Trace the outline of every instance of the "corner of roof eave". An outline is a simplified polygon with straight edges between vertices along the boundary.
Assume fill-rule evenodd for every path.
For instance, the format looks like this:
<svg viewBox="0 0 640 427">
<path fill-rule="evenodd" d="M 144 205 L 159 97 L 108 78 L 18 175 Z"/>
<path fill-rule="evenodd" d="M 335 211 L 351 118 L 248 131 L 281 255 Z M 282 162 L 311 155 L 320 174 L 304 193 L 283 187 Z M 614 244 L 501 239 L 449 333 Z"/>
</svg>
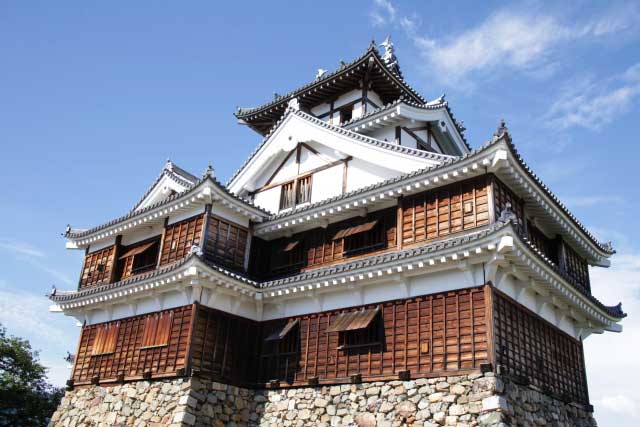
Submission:
<svg viewBox="0 0 640 427">
<path fill-rule="evenodd" d="M 549 200 L 548 205 L 556 212 L 559 217 L 573 228 L 580 237 L 580 240 L 590 247 L 593 252 L 599 255 L 600 259 L 591 257 L 594 266 L 609 267 L 611 264 L 609 259 L 616 251 L 610 253 L 605 251 L 596 244 L 589 235 L 584 232 L 579 226 L 577 226 L 571 216 L 576 217 L 570 212 L 570 216 L 564 212 L 551 197 L 547 195 L 543 188 L 537 183 L 535 179 L 529 177 L 518 159 L 518 155 L 514 151 L 514 146 L 509 137 L 503 134 L 492 141 L 493 147 L 501 147 L 489 172 L 497 172 L 500 167 L 499 161 L 506 161 L 501 165 L 505 165 L 510 168 L 517 170 L 519 175 L 523 178 L 531 181 L 531 186 L 538 189 L 543 197 Z"/>
</svg>

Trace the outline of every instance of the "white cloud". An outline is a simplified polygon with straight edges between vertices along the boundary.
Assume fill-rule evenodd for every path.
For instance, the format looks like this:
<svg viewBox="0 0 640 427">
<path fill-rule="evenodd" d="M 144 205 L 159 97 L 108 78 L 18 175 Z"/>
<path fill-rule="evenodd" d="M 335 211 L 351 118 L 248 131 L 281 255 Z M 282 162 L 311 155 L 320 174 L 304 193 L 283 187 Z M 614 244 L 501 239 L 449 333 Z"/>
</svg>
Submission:
<svg viewBox="0 0 640 427">
<path fill-rule="evenodd" d="M 629 427 L 638 425 L 637 417 L 640 406 L 640 395 L 636 386 L 640 381 L 640 372 L 637 368 L 637 355 L 640 351 L 640 317 L 636 314 L 640 312 L 640 254 L 631 252 L 626 255 L 614 255 L 611 268 L 594 268 L 590 269 L 593 294 L 609 306 L 622 300 L 623 310 L 630 315 L 622 321 L 624 330 L 621 334 L 607 333 L 588 337 L 585 342 L 585 355 L 590 396 L 595 408 L 595 415 L 599 426 Z"/>
<path fill-rule="evenodd" d="M 370 20 L 373 25 L 377 27 L 383 26 L 387 24 L 395 22 L 397 15 L 397 10 L 391 1 L 385 0 L 374 0 L 374 5 L 373 9 L 369 13 Z"/>
<path fill-rule="evenodd" d="M 589 78 L 568 82 L 565 89 L 561 91 L 558 97 L 551 106 L 549 111 L 543 118 L 544 123 L 549 127 L 564 129 L 577 126 L 599 131 L 605 125 L 611 123 L 616 117 L 629 111 L 635 100 L 640 94 L 640 63 L 632 66 L 619 75 L 604 79 Z"/>
<path fill-rule="evenodd" d="M 640 401 L 628 396 L 619 394 L 612 396 L 604 396 L 597 401 L 596 404 L 612 412 L 636 418 L 640 418 Z"/>
<path fill-rule="evenodd" d="M 72 284 L 73 282 L 66 274 L 48 266 L 46 262 L 42 260 L 47 256 L 43 251 L 25 242 L 8 239 L 0 239 L 0 249 L 7 251 L 13 254 L 16 260 L 27 263 L 60 281 L 66 284 Z"/>
<path fill-rule="evenodd" d="M 7 328 L 9 334 L 23 338 L 28 340 L 34 350 L 40 351 L 40 360 L 43 366 L 48 367 L 47 375 L 50 381 L 57 386 L 63 386 L 70 374 L 67 365 L 63 360 L 66 351 L 74 351 L 76 347 L 78 338 L 74 321 L 57 313 L 53 314 L 48 312 L 50 303 L 44 295 L 38 295 L 33 293 L 16 290 L 16 286 L 0 280 L 0 323 Z"/>
<path fill-rule="evenodd" d="M 386 0 L 375 0 L 371 13 L 373 25 L 380 26 L 387 24 L 399 25 L 413 41 L 425 63 L 425 70 L 449 86 L 472 87 L 470 77 L 478 75 L 486 77 L 513 70 L 523 71 L 534 77 L 544 78 L 554 73 L 563 57 L 560 49 L 576 41 L 584 39 L 591 40 L 612 35 L 620 36 L 637 30 L 640 8 L 634 5 L 608 10 L 597 17 L 582 23 L 568 23 L 554 15 L 529 11 L 519 11 L 512 9 L 495 11 L 475 27 L 455 34 L 438 38 L 418 33 L 419 17 L 414 14 L 410 17 L 400 13 L 397 7 Z"/>
<path fill-rule="evenodd" d="M 6 250 L 15 254 L 31 256 L 40 257 L 44 257 L 45 255 L 43 252 L 24 242 L 6 239 L 0 239 L 0 249 Z"/>
</svg>

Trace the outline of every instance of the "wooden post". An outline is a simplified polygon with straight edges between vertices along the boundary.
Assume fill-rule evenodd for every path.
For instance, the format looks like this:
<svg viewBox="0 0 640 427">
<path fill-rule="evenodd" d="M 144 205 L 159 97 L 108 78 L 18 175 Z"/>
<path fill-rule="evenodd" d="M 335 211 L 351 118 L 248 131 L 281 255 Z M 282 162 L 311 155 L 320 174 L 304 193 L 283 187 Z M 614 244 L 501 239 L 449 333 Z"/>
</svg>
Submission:
<svg viewBox="0 0 640 427">
<path fill-rule="evenodd" d="M 118 264 L 118 258 L 120 254 L 121 250 L 121 245 L 122 235 L 117 235 L 115 241 L 114 252 L 114 256 L 111 267 L 110 275 L 108 283 L 112 283 L 115 281 L 117 264 Z"/>
<path fill-rule="evenodd" d="M 493 291 L 492 284 L 488 283 L 485 283 L 484 288 L 485 311 L 485 315 L 487 327 L 487 354 L 489 363 L 493 366 L 494 372 L 497 367 L 495 365 L 495 357 L 494 334 L 493 302 Z"/>
<path fill-rule="evenodd" d="M 487 190 L 487 196 L 489 219 L 489 224 L 493 224 L 496 220 L 496 215 L 495 208 L 496 208 L 494 187 L 495 183 L 492 175 L 488 174 L 484 174 L 486 178 L 485 183 Z"/>
<path fill-rule="evenodd" d="M 159 247 L 159 250 L 157 263 L 156 268 L 159 268 L 161 264 L 162 257 L 162 253 L 164 249 L 165 238 L 168 225 L 169 218 L 168 215 L 165 219 Z"/>
<path fill-rule="evenodd" d="M 403 199 L 401 195 L 397 200 L 397 210 L 396 239 L 396 243 L 397 249 L 402 249 L 403 245 Z"/>
</svg>

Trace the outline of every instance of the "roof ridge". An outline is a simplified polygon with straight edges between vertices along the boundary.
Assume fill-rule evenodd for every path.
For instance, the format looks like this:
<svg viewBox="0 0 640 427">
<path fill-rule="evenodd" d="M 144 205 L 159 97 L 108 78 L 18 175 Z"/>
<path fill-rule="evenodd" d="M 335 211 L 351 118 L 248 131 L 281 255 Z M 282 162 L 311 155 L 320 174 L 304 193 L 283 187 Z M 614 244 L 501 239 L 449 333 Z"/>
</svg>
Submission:
<svg viewBox="0 0 640 427">
<path fill-rule="evenodd" d="M 376 145 L 380 145 L 384 144 L 385 148 L 389 149 L 393 151 L 413 153 L 416 157 L 431 158 L 435 160 L 444 160 L 457 157 L 444 154 L 430 152 L 423 150 L 414 149 L 409 147 L 394 144 L 384 141 L 369 137 L 342 127 L 333 125 L 305 112 L 288 107 L 280 119 L 276 122 L 258 145 L 254 149 L 243 163 L 231 176 L 226 182 L 225 186 L 229 186 L 233 181 L 248 164 L 251 160 L 260 150 L 290 114 L 294 114 L 341 134 L 347 133 L 356 139 L 370 141 Z"/>
<path fill-rule="evenodd" d="M 188 188 L 194 185 L 198 178 L 184 169 L 177 166 L 168 158 L 160 173 L 150 186 L 146 190 L 143 195 L 133 207 L 130 211 L 135 211 L 140 205 L 149 195 L 164 176 L 169 176 L 182 185 Z"/>
<path fill-rule="evenodd" d="M 91 228 L 80 231 L 74 230 L 68 226 L 64 236 L 70 238 L 80 238 L 109 227 L 131 218 L 137 216 L 164 205 L 189 194 L 205 182 L 209 180 L 226 194 L 249 207 L 261 211 L 266 215 L 273 214 L 262 207 L 256 205 L 251 201 L 237 195 L 231 191 L 214 177 L 207 175 L 199 180 L 190 187 L 181 192 L 173 194 L 158 202 L 139 210 L 131 210 L 126 214 L 102 224 Z"/>
<path fill-rule="evenodd" d="M 271 101 L 252 108 L 238 108 L 234 115 L 237 117 L 242 117 L 273 106 L 282 102 L 285 102 L 295 94 L 305 90 L 315 85 L 322 84 L 328 80 L 333 78 L 339 73 L 351 67 L 373 54 L 380 62 L 385 70 L 386 70 L 415 98 L 424 102 L 428 101 L 421 95 L 410 85 L 406 81 L 402 75 L 395 73 L 386 66 L 385 62 L 380 56 L 377 48 L 373 42 L 362 55 L 351 61 L 340 66 L 332 72 L 324 74 L 320 79 L 316 79 L 295 89 L 290 91 L 283 95 L 278 95 L 275 99 Z"/>
</svg>

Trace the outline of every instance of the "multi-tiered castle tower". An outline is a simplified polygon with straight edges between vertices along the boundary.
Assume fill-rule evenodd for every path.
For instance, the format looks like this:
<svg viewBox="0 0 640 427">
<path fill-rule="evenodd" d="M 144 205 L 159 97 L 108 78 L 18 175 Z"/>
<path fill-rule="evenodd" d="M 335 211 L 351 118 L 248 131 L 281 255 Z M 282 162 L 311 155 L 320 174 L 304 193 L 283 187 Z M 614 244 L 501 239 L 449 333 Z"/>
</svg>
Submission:
<svg viewBox="0 0 640 427">
<path fill-rule="evenodd" d="M 82 329 L 67 394 L 53 420 L 53 425 L 263 425 L 388 426 L 411 425 L 529 425 L 533 422 L 557 425 L 593 425 L 584 366 L 583 340 L 593 333 L 621 330 L 622 306 L 606 307 L 591 294 L 588 267 L 608 267 L 612 246 L 598 242 L 522 161 L 503 122 L 488 143 L 473 151 L 444 97 L 428 101 L 404 81 L 389 39 L 381 55 L 373 43 L 362 56 L 330 73 L 320 69 L 314 81 L 255 109 L 237 109 L 236 118 L 265 138 L 226 184 L 218 182 L 211 167 L 198 177 L 169 162 L 140 200 L 126 215 L 90 229 L 66 229 L 67 248 L 86 251 L 77 291 L 52 291 L 53 309 L 77 319 Z"/>
</svg>

